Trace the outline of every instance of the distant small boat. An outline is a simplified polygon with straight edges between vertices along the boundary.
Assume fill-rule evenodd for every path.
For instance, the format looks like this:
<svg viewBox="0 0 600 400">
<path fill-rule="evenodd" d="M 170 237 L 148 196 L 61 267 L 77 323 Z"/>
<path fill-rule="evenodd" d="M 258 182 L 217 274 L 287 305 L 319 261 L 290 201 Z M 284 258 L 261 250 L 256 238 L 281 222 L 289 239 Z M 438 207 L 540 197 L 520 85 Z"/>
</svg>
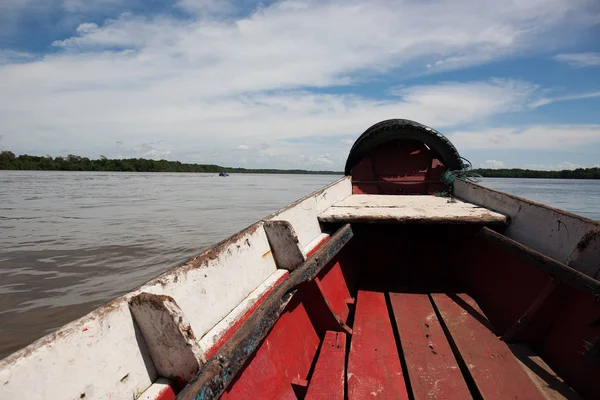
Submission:
<svg viewBox="0 0 600 400">
<path fill-rule="evenodd" d="M 371 127 L 358 139 L 350 151 L 343 178 L 266 217 L 163 274 L 0 361 L 0 399 L 137 399 L 141 400 L 338 399 L 599 399 L 600 389 L 600 223 L 472 183 L 457 149 L 440 133 L 410 120 L 386 120 Z"/>
<path fill-rule="evenodd" d="M 219 175 L 219 176 L 224 177 L 230 176 L 229 175 L 228 173 L 223 171 L 224 172 L 220 172 Z"/>
</svg>

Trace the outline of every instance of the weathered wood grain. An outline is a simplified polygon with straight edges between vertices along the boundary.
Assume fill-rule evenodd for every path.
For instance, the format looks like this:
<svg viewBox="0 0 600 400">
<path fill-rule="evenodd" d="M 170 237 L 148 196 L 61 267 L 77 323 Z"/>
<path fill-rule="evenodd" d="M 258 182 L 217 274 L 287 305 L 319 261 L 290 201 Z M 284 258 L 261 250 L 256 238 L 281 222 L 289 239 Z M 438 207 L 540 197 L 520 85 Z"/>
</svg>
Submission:
<svg viewBox="0 0 600 400">
<path fill-rule="evenodd" d="M 374 399 L 409 399 L 400 360 L 387 307 L 384 293 L 364 291 L 359 291 L 356 306 L 356 311 L 348 363 L 348 400 Z"/>
<path fill-rule="evenodd" d="M 345 377 L 346 333 L 342 332 L 327 331 L 323 340 L 315 369 L 310 382 L 305 400 L 344 400 Z"/>
<path fill-rule="evenodd" d="M 464 294 L 450 296 L 445 294 L 431 294 L 432 298 L 446 327 L 468 373 L 472 378 L 481 398 L 498 400 L 505 399 L 525 399 L 532 400 L 544 398 L 522 368 L 505 343 L 498 338 L 490 329 L 490 324 L 473 299 Z"/>
<path fill-rule="evenodd" d="M 415 399 L 445 398 L 452 399 L 470 399 L 470 393 L 461 371 L 427 294 L 399 293 L 390 293 L 390 300 L 397 326 L 413 395 Z"/>
<path fill-rule="evenodd" d="M 353 235 L 351 227 L 347 224 L 341 228 L 311 257 L 299 267 L 292 272 L 289 277 L 280 284 L 258 308 L 254 313 L 219 351 L 215 356 L 208 361 L 194 378 L 176 398 L 183 400 L 202 400 L 219 398 L 223 392 L 232 382 L 236 375 L 242 368 L 250 356 L 257 348 L 278 319 L 281 313 L 292 297 L 298 285 L 311 280 L 315 278 L 320 270 L 346 245 Z"/>
<path fill-rule="evenodd" d="M 482 224 L 507 224 L 506 216 L 478 206 L 455 199 L 426 195 L 353 195 L 340 202 L 336 203 L 318 216 L 319 220 L 324 222 L 397 223 L 420 223 L 424 224 L 447 223 L 463 224 L 467 223 Z"/>
<path fill-rule="evenodd" d="M 503 251 L 509 252 L 526 260 L 536 267 L 554 277 L 560 282 L 595 296 L 600 296 L 600 281 L 593 279 L 579 271 L 551 258 L 497 232 L 485 227 L 483 227 L 476 235 L 476 236 L 499 248 Z"/>
</svg>

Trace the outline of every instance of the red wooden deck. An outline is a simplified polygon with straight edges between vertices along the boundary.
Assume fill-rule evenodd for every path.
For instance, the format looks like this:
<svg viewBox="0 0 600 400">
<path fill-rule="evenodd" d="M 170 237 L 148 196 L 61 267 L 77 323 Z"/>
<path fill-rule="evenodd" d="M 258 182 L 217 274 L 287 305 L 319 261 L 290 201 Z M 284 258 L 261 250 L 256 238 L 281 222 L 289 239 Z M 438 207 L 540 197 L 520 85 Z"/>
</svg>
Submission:
<svg viewBox="0 0 600 400">
<path fill-rule="evenodd" d="M 469 390 L 460 370 L 458 364 L 438 319 L 428 294 L 396 293 L 390 293 L 391 304 L 399 334 L 401 344 L 406 363 L 412 390 L 415 398 L 448 398 L 458 399 L 469 398 Z"/>
<path fill-rule="evenodd" d="M 472 298 L 464 294 L 392 293 L 359 290 L 356 302 L 356 313 L 351 336 L 344 333 L 327 332 L 323 341 L 314 372 L 308 382 L 308 393 L 306 399 L 342 399 L 346 389 L 347 399 L 472 399 L 544 399 L 542 395 L 513 355 L 506 344 L 497 337 L 487 319 Z M 345 385 L 343 379 L 345 366 L 344 353 L 346 337 L 350 342 Z"/>
<path fill-rule="evenodd" d="M 346 333 L 342 332 L 327 331 L 322 343 L 318 359 L 305 400 L 343 400 L 345 389 L 345 366 L 346 344 Z"/>
<path fill-rule="evenodd" d="M 380 399 L 409 399 L 390 319 L 384 293 L 359 291 L 357 300 L 355 322 L 351 342 L 348 365 L 348 400 L 373 398 Z"/>
</svg>

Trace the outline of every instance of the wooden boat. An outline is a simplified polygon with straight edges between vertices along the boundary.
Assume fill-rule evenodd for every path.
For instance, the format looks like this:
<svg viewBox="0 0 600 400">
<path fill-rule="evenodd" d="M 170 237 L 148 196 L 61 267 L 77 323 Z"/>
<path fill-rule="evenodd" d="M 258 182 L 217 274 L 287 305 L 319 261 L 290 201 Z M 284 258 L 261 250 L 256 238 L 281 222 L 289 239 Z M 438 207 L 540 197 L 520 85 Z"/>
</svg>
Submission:
<svg viewBox="0 0 600 400">
<path fill-rule="evenodd" d="M 52 333 L 0 362 L 0 399 L 8 399 L 266 399 L 600 399 L 600 227 L 597 222 L 478 185 L 461 178 L 464 165 L 455 148 L 438 131 L 407 120 L 389 120 L 372 126 L 357 140 L 350 153 L 343 178 L 269 216 L 127 294 Z"/>
</svg>

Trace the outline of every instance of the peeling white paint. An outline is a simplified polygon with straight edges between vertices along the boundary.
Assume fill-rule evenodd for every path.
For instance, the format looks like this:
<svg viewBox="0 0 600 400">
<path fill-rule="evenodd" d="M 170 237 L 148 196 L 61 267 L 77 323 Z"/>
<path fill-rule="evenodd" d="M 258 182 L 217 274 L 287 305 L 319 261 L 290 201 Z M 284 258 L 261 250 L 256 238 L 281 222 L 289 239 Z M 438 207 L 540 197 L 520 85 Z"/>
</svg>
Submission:
<svg viewBox="0 0 600 400">
<path fill-rule="evenodd" d="M 322 233 L 317 216 L 318 215 L 333 204 L 351 195 L 352 190 L 350 178 L 345 177 L 320 191 L 318 191 L 302 199 L 289 208 L 285 208 L 281 211 L 274 214 L 268 219 L 277 220 L 286 220 L 290 222 L 295 229 L 301 247 L 305 248 Z"/>
<path fill-rule="evenodd" d="M 216 345 L 221 337 L 225 333 L 250 310 L 265 293 L 273 288 L 277 282 L 287 275 L 289 271 L 278 269 L 272 274 L 260 285 L 243 300 L 237 307 L 210 330 L 199 340 L 199 345 L 205 355 L 212 347 Z"/>
<path fill-rule="evenodd" d="M 0 384 L 0 399 L 79 399 L 85 393 L 85 399 L 129 399 L 136 390 L 145 390 L 157 377 L 153 364 L 148 356 L 141 334 L 136 332 L 128 305 L 125 299 L 121 298 L 103 307 L 43 338 L 0 362 L 0 370 L 3 376 L 9 375 L 10 379 Z"/>
<path fill-rule="evenodd" d="M 241 235 L 215 254 L 213 248 L 192 259 L 188 264 L 173 270 L 141 287 L 139 291 L 158 294 L 163 294 L 173 297 L 185 315 L 197 336 L 201 337 L 224 318 L 277 269 L 265 232 L 260 221 L 247 233 Z M 195 259 L 202 260 L 206 254 L 213 255 L 198 265 Z"/>
</svg>

